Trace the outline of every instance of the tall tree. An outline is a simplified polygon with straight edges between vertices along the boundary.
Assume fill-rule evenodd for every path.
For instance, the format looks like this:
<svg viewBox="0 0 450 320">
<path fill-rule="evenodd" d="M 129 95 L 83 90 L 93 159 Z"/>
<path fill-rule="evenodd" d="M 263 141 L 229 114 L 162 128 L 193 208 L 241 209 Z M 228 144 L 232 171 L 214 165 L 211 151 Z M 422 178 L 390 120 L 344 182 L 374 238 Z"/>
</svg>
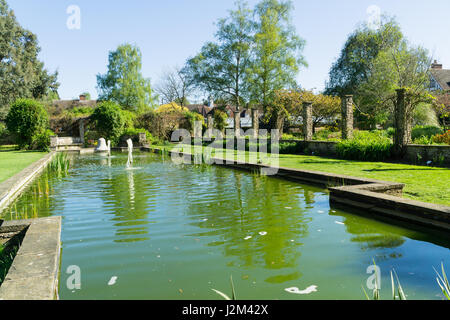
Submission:
<svg viewBox="0 0 450 320">
<path fill-rule="evenodd" d="M 347 94 L 354 94 L 360 84 L 368 80 L 374 62 L 380 52 L 385 51 L 398 46 L 403 38 L 403 35 L 397 22 L 392 18 L 384 16 L 380 27 L 376 30 L 372 29 L 365 23 L 356 29 L 348 38 L 337 60 L 333 65 L 330 71 L 330 78 L 326 85 L 326 94 L 338 95 L 341 96 Z"/>
<path fill-rule="evenodd" d="M 173 102 L 178 103 L 182 108 L 188 104 L 188 99 L 189 95 L 193 92 L 194 84 L 193 79 L 183 69 L 175 68 L 174 70 L 168 71 L 164 73 L 161 79 L 159 84 L 155 88 L 156 93 L 160 96 L 161 102 L 164 104 L 169 104 Z"/>
<path fill-rule="evenodd" d="M 223 98 L 236 106 L 237 110 L 246 102 L 247 86 L 245 79 L 245 75 L 249 66 L 250 58 L 250 51 L 252 40 L 252 22 L 251 17 L 252 11 L 248 9 L 246 3 L 241 1 L 236 1 L 236 10 L 230 12 L 229 17 L 218 21 L 218 30 L 216 34 L 216 42 L 209 42 L 205 44 L 198 55 L 188 60 L 187 67 L 195 83 L 199 88 L 215 97 Z"/>
<path fill-rule="evenodd" d="M 105 75 L 97 75 L 97 86 L 99 93 L 99 100 L 113 101 L 121 105 L 122 108 L 130 111 L 143 112 L 152 107 L 154 98 L 152 94 L 150 79 L 144 78 L 141 72 L 142 66 L 142 55 L 140 49 L 136 46 L 129 44 L 124 44 L 119 46 L 116 50 L 109 53 L 109 59 L 108 70 Z"/>
<path fill-rule="evenodd" d="M 9 8 L 6 0 L 0 0 L 0 119 L 5 117 L 9 109 L 10 104 L 19 98 L 28 98 L 41 99 L 47 96 L 50 91 L 56 92 L 59 86 L 57 82 L 57 73 L 51 74 L 44 68 L 44 64 L 38 60 L 38 54 L 40 50 L 36 35 L 29 31 L 21 27 L 17 21 L 13 11 Z"/>
<path fill-rule="evenodd" d="M 264 0 L 256 6 L 256 33 L 254 37 L 254 45 L 252 54 L 253 62 L 249 74 L 250 89 L 253 103 L 263 106 L 266 111 L 269 108 L 275 99 L 277 90 L 292 88 L 296 87 L 296 76 L 301 66 L 308 66 L 302 54 L 306 42 L 297 35 L 291 20 L 291 14 L 293 7 L 292 1 Z M 271 119 L 273 127 L 276 122 L 279 126 L 282 123 L 275 118 Z"/>
</svg>

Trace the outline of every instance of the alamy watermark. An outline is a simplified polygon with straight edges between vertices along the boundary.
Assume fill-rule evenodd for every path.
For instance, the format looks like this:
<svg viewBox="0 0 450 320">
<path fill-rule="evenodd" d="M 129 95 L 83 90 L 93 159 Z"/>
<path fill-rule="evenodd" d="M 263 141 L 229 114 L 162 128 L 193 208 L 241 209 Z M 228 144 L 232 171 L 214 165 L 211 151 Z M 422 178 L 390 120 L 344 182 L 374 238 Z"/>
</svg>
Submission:
<svg viewBox="0 0 450 320">
<path fill-rule="evenodd" d="M 72 265 L 67 268 L 66 273 L 70 275 L 69 276 L 66 281 L 66 285 L 69 290 L 81 290 L 81 270 L 79 266 L 76 265 Z"/>
<path fill-rule="evenodd" d="M 69 30 L 80 30 L 81 28 L 81 10 L 79 6 L 77 5 L 71 5 L 67 8 L 66 12 L 69 16 L 66 21 L 66 25 Z"/>
<path fill-rule="evenodd" d="M 247 163 L 259 165 L 261 175 L 273 176 L 277 174 L 279 170 L 279 152 L 280 130 L 274 130 L 258 130 L 258 134 L 252 129 L 245 131 L 241 129 L 237 133 L 235 129 L 228 129 L 223 132 L 216 129 L 209 129 L 202 133 L 202 122 L 195 122 L 194 129 L 194 137 L 188 130 L 182 129 L 177 130 L 172 134 L 171 141 L 178 144 L 172 150 L 171 160 L 177 164 L 211 164 L 224 165 L 243 164 Z"/>
</svg>

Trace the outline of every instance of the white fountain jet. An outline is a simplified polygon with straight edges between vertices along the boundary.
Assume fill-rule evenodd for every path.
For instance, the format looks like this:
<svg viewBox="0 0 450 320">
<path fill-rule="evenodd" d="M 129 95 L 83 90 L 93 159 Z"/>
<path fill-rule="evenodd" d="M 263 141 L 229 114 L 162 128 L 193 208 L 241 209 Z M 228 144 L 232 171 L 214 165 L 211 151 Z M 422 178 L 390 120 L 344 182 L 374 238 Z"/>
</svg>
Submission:
<svg viewBox="0 0 450 320">
<path fill-rule="evenodd" d="M 127 141 L 128 149 L 128 155 L 127 168 L 131 168 L 131 166 L 133 163 L 133 154 L 132 156 L 133 148 L 133 143 L 132 139 L 128 139 Z"/>
</svg>

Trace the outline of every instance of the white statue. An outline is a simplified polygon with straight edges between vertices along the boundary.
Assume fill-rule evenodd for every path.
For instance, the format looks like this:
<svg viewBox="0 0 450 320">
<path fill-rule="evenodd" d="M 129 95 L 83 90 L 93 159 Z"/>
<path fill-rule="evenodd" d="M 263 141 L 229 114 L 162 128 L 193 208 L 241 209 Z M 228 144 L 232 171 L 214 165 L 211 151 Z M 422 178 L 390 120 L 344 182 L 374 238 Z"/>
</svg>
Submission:
<svg viewBox="0 0 450 320">
<path fill-rule="evenodd" d="M 95 152 L 106 152 L 110 151 L 110 145 L 109 147 L 106 143 L 106 140 L 104 138 L 100 138 L 98 141 L 98 144 L 95 150 Z"/>
<path fill-rule="evenodd" d="M 133 143 L 132 139 L 128 139 L 127 141 L 128 149 L 128 155 L 127 168 L 130 168 L 133 162 L 133 158 L 132 154 L 133 150 Z"/>
</svg>

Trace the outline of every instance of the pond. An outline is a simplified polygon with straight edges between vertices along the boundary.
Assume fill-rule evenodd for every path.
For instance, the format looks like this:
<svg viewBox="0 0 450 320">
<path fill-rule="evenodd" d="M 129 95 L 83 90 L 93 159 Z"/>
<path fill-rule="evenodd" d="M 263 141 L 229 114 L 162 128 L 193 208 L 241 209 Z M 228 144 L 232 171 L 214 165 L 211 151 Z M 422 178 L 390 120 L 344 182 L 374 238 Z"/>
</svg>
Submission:
<svg viewBox="0 0 450 320">
<path fill-rule="evenodd" d="M 234 282 L 238 300 L 309 299 L 366 299 L 362 289 L 370 275 L 366 269 L 375 262 L 381 269 L 382 299 L 391 299 L 390 271 L 394 268 L 409 299 L 443 299 L 433 268 L 439 269 L 441 262 L 450 267 L 449 239 L 434 232 L 427 233 L 391 225 L 332 208 L 326 190 L 280 179 L 214 166 L 175 165 L 167 157 L 151 154 L 135 154 L 134 170 L 126 170 L 127 155 L 118 153 L 109 159 L 96 155 L 74 156 L 69 174 L 63 178 L 45 173 L 31 185 L 17 201 L 3 212 L 4 220 L 62 215 L 62 257 L 59 293 L 61 299 L 222 299 L 211 289 L 216 289 L 231 295 L 230 275 Z M 81 289 L 68 289 L 67 282 L 71 274 L 66 272 L 69 266 L 78 266 L 81 271 Z M 317 285 L 317 291 L 306 295 L 290 294 L 285 289 L 295 287 L 301 290 Z"/>
</svg>

